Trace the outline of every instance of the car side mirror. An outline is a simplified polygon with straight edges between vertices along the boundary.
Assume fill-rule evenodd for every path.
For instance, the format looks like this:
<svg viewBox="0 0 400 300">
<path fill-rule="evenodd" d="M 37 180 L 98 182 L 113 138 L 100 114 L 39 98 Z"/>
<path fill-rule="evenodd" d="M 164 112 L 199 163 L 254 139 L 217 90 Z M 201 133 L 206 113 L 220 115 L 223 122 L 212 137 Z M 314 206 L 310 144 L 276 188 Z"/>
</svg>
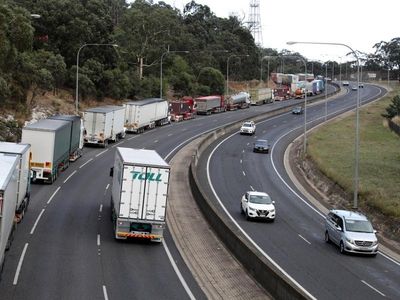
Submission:
<svg viewBox="0 0 400 300">
<path fill-rule="evenodd" d="M 272 201 L 272 204 L 275 204 L 275 201 Z"/>
<path fill-rule="evenodd" d="M 374 234 L 378 233 L 378 231 L 374 229 L 373 232 Z"/>
<path fill-rule="evenodd" d="M 111 167 L 110 169 L 109 176 L 113 177 L 113 173 L 114 167 Z"/>
</svg>

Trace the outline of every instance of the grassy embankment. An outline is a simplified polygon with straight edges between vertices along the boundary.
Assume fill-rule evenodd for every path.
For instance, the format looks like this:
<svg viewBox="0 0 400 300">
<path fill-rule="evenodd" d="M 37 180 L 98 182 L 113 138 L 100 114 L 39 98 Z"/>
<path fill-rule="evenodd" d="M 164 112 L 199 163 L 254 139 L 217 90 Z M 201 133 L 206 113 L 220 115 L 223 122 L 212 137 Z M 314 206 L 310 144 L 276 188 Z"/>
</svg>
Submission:
<svg viewBox="0 0 400 300">
<path fill-rule="evenodd" d="M 360 125 L 359 172 L 359 207 L 377 210 L 389 217 L 400 220 L 400 137 L 384 125 L 384 119 L 381 115 L 389 105 L 394 96 L 400 94 L 400 87 L 396 86 L 387 96 L 380 100 L 360 109 Z M 345 117 L 341 117 L 311 133 L 309 139 L 308 153 L 326 175 L 352 195 L 354 191 L 355 132 L 355 114 L 353 113 Z M 352 203 L 348 203 L 350 208 Z"/>
</svg>

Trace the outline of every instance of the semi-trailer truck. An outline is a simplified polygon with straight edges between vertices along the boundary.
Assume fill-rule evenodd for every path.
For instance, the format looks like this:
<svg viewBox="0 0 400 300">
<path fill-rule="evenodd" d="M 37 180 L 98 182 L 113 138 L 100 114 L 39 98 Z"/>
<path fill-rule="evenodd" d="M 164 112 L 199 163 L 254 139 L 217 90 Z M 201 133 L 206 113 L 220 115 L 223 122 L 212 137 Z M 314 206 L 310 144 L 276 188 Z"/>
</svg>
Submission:
<svg viewBox="0 0 400 300">
<path fill-rule="evenodd" d="M 114 226 L 115 238 L 120 239 L 136 238 L 145 239 L 155 242 L 161 242 L 163 238 L 163 234 L 166 224 L 166 209 L 167 203 L 170 172 L 170 166 L 159 155 L 156 151 L 152 150 L 117 147 L 115 155 L 114 165 L 109 172 L 112 177 L 112 193 L 111 200 L 112 218 Z"/>
</svg>

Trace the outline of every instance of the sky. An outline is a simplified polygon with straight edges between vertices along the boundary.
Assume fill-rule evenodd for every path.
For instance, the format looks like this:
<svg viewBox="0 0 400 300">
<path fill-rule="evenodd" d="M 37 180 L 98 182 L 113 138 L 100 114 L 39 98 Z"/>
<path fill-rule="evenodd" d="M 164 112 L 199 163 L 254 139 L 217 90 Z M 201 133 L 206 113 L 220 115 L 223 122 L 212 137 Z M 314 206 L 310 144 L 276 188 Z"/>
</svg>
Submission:
<svg viewBox="0 0 400 300">
<path fill-rule="evenodd" d="M 345 56 L 353 51 L 344 46 L 299 44 L 290 46 L 286 44 L 288 41 L 342 43 L 348 46 L 355 51 L 360 51 L 366 53 L 375 53 L 374 45 L 382 41 L 388 42 L 392 39 L 400 36 L 400 28 L 398 18 L 398 14 L 400 10 L 400 0 L 336 0 L 332 1 L 316 0 L 286 0 L 282 1 L 259 0 L 259 8 L 262 30 L 262 47 L 267 48 L 273 48 L 279 51 L 287 49 L 293 52 L 298 52 L 309 60 L 329 61 L 327 60 L 343 61 L 354 60 L 354 56 Z M 233 14 L 247 22 L 250 11 L 250 0 L 195 0 L 197 4 L 207 5 L 216 16 L 226 18 Z M 181 10 L 188 1 L 174 0 L 164 0 L 164 2 Z"/>
</svg>

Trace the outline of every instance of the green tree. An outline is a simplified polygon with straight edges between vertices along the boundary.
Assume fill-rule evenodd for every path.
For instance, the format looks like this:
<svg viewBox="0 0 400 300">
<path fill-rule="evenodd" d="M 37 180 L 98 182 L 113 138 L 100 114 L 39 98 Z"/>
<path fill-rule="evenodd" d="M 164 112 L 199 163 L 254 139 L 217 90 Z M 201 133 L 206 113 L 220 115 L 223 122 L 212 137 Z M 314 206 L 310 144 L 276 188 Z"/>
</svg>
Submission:
<svg viewBox="0 0 400 300">
<path fill-rule="evenodd" d="M 382 114 L 382 116 L 391 119 L 396 116 L 400 116 L 400 95 L 396 95 L 392 100 L 392 102 L 386 109 L 387 114 Z"/>
</svg>

